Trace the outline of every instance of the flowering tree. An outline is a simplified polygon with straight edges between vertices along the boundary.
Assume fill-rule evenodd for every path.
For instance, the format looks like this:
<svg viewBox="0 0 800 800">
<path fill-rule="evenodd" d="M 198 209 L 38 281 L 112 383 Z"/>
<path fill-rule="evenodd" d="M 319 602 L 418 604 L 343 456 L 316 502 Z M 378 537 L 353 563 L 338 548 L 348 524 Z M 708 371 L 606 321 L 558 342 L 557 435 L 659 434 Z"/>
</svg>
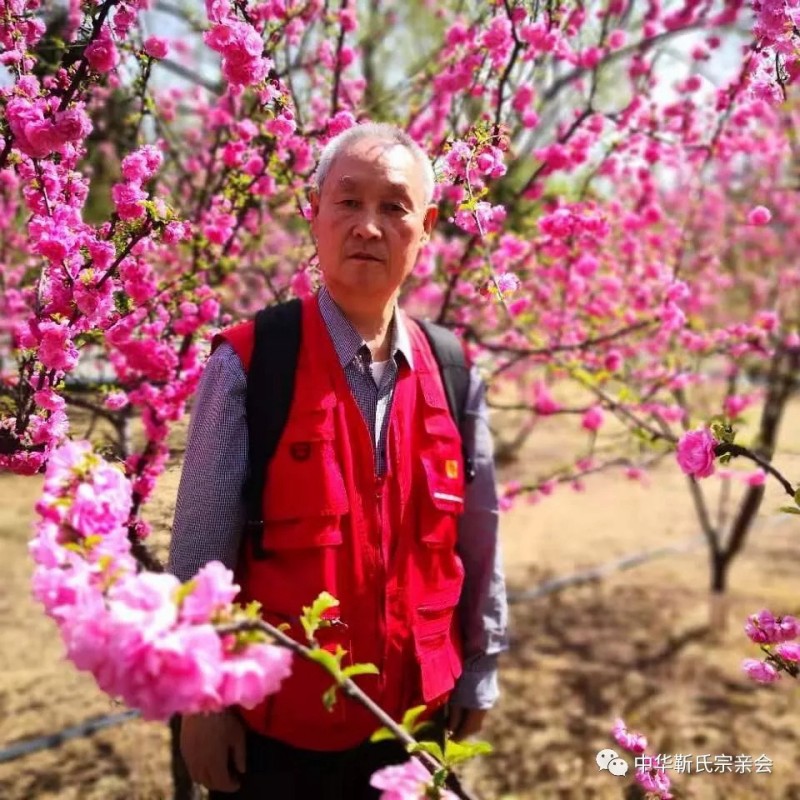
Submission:
<svg viewBox="0 0 800 800">
<path fill-rule="evenodd" d="M 149 36 L 146 1 L 71 2 L 66 11 L 36 0 L 6 0 L 0 12 L 0 60 L 7 78 L 0 88 L 0 304 L 4 323 L 0 356 L 0 467 L 25 475 L 48 469 L 35 542 L 36 594 L 60 627 L 71 660 L 94 674 L 100 686 L 154 717 L 255 701 L 277 687 L 289 666 L 285 650 L 266 643 L 252 609 L 237 608 L 231 574 L 213 564 L 185 586 L 163 574 L 145 545 L 148 527 L 140 515 L 167 460 L 167 436 L 196 387 L 212 330 L 269 302 L 313 290 L 315 256 L 305 229 L 306 191 L 320 144 L 362 119 L 387 119 L 405 127 L 435 159 L 444 223 L 417 265 L 406 299 L 410 306 L 460 330 L 489 379 L 505 389 L 497 410 L 528 414 L 517 440 L 541 416 L 574 414 L 587 434 L 588 448 L 565 459 L 564 469 L 506 487 L 506 504 L 525 493 L 534 498 L 599 469 L 623 467 L 632 478 L 675 447 L 702 407 L 699 388 L 718 367 L 726 382 L 720 404 L 730 421 L 758 398 L 738 385 L 748 370 L 770 374 L 758 454 L 766 470 L 797 363 L 797 221 L 788 181 L 795 149 L 792 107 L 777 108 L 797 71 L 794 3 L 755 3 L 755 32 L 731 70 L 721 57 L 750 13 L 743 2 L 554 3 L 522 2 L 357 5 L 316 0 L 207 1 L 204 20 L 171 8 L 205 45 L 201 60 L 193 59 L 187 40 Z M 70 437 L 71 410 L 80 408 L 104 415 L 120 431 L 106 461 Z M 707 438 L 683 440 L 680 463 L 697 477 L 711 469 Z M 759 477 L 750 474 L 734 553 L 760 504 Z M 629 434 L 611 449 L 599 446 L 598 432 L 614 416 Z M 555 381 L 579 387 L 583 399 L 566 405 L 551 390 Z M 662 69 L 666 44 L 680 44 L 686 63 Z M 403 31 L 414 29 L 422 59 L 403 56 Z M 131 418 L 141 420 L 142 442 L 123 434 Z M 189 81 L 183 89 L 167 85 L 176 73 Z M 215 53 L 220 71 L 206 70 L 209 51 Z"/>
</svg>

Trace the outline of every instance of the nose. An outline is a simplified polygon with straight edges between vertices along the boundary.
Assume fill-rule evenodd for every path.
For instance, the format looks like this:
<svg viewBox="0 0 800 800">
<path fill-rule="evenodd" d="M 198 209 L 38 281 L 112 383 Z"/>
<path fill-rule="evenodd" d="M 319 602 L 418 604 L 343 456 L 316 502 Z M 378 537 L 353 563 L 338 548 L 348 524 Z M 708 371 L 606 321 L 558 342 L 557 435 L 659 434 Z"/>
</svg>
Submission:
<svg viewBox="0 0 800 800">
<path fill-rule="evenodd" d="M 382 232 L 375 213 L 369 209 L 364 209 L 356 221 L 353 230 L 354 237 L 366 240 L 381 238 Z"/>
</svg>

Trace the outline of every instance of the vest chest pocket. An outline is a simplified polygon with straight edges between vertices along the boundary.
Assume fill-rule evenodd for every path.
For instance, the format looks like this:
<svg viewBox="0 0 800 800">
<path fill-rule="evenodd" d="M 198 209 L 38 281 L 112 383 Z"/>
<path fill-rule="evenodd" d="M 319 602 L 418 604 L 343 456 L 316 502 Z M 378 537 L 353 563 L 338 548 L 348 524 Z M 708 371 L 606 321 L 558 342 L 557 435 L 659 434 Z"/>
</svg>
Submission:
<svg viewBox="0 0 800 800">
<path fill-rule="evenodd" d="M 327 408 L 293 415 L 288 422 L 269 467 L 265 494 L 264 517 L 267 524 L 314 518 L 337 518 L 349 513 L 349 501 L 335 447 L 335 430 L 333 409 Z M 336 539 L 329 530 L 326 538 Z M 309 546 L 298 541 L 294 546 Z M 318 543 L 338 543 L 332 540 Z M 285 546 L 293 546 L 287 542 Z"/>
<path fill-rule="evenodd" d="M 422 455 L 423 474 L 423 497 L 421 501 L 422 512 L 420 521 L 422 541 L 431 546 L 455 546 L 457 519 L 464 511 L 464 482 L 462 472 L 462 460 L 454 447 L 443 451 L 441 455 Z"/>
<path fill-rule="evenodd" d="M 258 579 L 253 593 L 270 612 L 297 615 L 324 590 L 341 599 L 340 573 L 343 568 L 343 527 L 348 524 L 350 505 L 336 451 L 333 409 L 328 408 L 295 414 L 290 418 L 269 467 L 265 491 L 262 545 L 266 557 L 257 563 Z"/>
</svg>

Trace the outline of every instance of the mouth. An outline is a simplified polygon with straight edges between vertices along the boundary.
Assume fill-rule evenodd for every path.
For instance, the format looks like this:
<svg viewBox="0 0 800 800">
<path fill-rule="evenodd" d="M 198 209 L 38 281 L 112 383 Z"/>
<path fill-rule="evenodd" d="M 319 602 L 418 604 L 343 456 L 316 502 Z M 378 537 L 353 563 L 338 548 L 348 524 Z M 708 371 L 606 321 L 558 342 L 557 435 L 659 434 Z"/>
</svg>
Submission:
<svg viewBox="0 0 800 800">
<path fill-rule="evenodd" d="M 383 261 L 383 259 L 375 255 L 363 252 L 358 252 L 350 254 L 349 258 L 357 260 L 368 261 L 379 263 Z"/>
</svg>

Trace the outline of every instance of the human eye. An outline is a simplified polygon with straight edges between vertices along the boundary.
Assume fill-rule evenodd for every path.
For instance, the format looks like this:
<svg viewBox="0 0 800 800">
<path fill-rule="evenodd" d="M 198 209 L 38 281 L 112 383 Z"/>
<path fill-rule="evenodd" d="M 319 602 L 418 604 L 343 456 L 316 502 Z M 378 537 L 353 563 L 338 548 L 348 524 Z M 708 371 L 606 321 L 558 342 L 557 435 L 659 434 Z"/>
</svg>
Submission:
<svg viewBox="0 0 800 800">
<path fill-rule="evenodd" d="M 357 208 L 359 206 L 359 202 L 354 198 L 344 198 L 338 202 L 338 205 L 344 208 L 351 209 Z"/>
<path fill-rule="evenodd" d="M 392 201 L 390 202 L 384 203 L 384 210 L 390 213 L 394 214 L 398 214 L 405 213 L 406 209 L 403 203 L 396 201 Z"/>
</svg>

